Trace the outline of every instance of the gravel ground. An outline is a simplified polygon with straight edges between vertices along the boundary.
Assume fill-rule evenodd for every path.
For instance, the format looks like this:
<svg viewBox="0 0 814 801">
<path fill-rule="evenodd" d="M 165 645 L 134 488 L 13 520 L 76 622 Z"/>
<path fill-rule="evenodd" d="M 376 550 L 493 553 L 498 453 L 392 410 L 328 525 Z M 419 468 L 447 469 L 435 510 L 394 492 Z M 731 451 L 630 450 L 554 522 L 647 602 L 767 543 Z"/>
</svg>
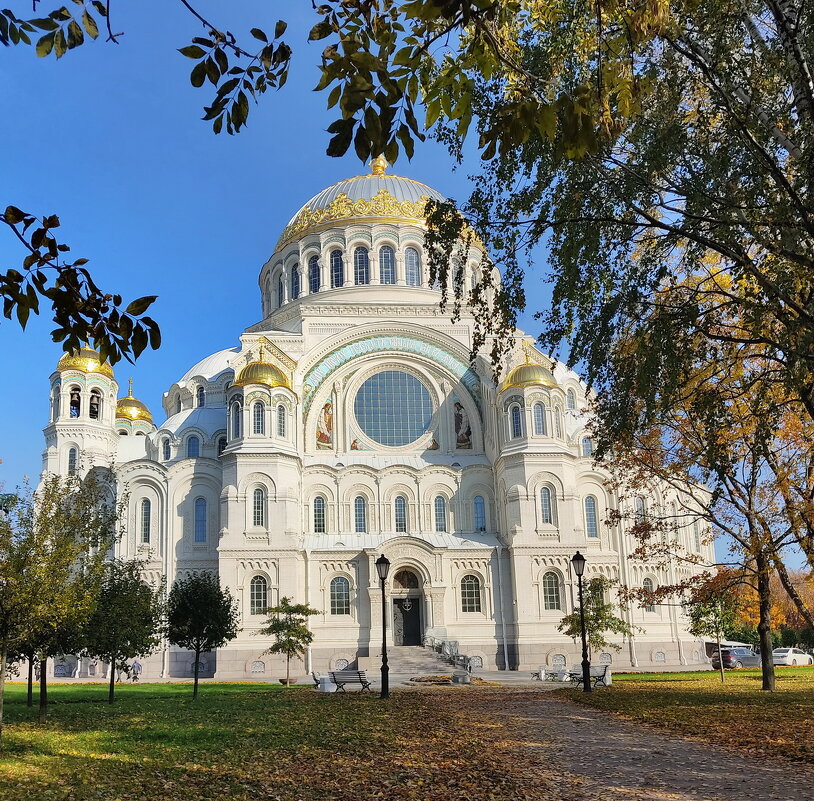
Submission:
<svg viewBox="0 0 814 801">
<path fill-rule="evenodd" d="M 811 798 L 814 791 L 814 768 L 799 763 L 761 759 L 721 747 L 672 735 L 559 699 L 549 694 L 502 693 L 483 697 L 482 715 L 498 723 L 507 723 L 521 747 L 545 771 L 555 768 L 564 784 L 572 789 L 572 798 L 592 798 L 598 801 L 773 801 L 777 799 L 800 801 Z M 569 801 L 566 794 L 561 801 Z"/>
</svg>

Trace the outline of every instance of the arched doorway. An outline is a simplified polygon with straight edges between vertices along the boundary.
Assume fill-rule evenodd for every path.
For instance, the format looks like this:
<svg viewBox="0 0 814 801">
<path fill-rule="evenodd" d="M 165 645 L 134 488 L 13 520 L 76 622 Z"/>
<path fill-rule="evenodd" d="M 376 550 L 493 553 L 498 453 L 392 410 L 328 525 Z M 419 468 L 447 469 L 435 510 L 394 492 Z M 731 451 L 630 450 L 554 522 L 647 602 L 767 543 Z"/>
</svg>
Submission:
<svg viewBox="0 0 814 801">
<path fill-rule="evenodd" d="M 414 646 L 421 645 L 424 622 L 422 618 L 422 600 L 421 583 L 418 575 L 412 570 L 404 568 L 397 570 L 393 577 L 391 594 L 393 607 L 393 646 Z"/>
</svg>

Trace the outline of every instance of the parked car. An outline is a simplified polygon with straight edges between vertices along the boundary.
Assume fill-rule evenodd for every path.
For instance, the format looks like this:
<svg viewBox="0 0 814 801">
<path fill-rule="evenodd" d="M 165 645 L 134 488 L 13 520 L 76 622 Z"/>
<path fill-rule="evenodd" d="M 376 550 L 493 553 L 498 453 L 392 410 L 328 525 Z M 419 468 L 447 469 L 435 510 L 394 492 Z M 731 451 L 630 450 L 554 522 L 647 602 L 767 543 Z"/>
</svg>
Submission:
<svg viewBox="0 0 814 801">
<path fill-rule="evenodd" d="M 793 665 L 809 665 L 814 664 L 814 657 L 801 649 L 797 648 L 778 648 L 773 650 L 772 655 L 773 664 L 776 666 Z"/>
<path fill-rule="evenodd" d="M 746 647 L 725 647 L 721 649 L 721 653 L 724 668 L 760 667 L 762 663 L 760 655 L 755 652 L 751 649 Z M 713 653 L 711 659 L 713 669 L 720 669 L 720 663 L 718 657 L 717 648 Z"/>
</svg>

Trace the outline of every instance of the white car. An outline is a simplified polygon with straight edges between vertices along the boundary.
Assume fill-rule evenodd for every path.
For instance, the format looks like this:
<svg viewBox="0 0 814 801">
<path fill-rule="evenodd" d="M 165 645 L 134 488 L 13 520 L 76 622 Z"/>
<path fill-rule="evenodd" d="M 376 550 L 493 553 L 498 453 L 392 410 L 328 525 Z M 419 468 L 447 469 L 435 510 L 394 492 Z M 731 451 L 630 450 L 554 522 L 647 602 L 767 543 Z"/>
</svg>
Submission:
<svg viewBox="0 0 814 801">
<path fill-rule="evenodd" d="M 796 648 L 779 648 L 773 650 L 772 655 L 773 665 L 777 666 L 794 665 L 809 665 L 814 664 L 814 657 L 800 649 Z"/>
</svg>

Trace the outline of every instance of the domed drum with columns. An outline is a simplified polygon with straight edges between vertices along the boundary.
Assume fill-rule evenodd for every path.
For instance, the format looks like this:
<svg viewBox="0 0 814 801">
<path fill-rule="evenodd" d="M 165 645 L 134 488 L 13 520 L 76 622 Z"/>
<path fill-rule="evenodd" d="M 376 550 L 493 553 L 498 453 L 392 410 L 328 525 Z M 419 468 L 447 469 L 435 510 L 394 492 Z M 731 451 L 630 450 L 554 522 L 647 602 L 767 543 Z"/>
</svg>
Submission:
<svg viewBox="0 0 814 801">
<path fill-rule="evenodd" d="M 465 309 L 455 323 L 439 309 L 440 291 L 431 285 L 424 246 L 425 204 L 443 196 L 424 184 L 389 174 L 381 157 L 367 174 L 342 181 L 316 195 L 293 216 L 259 275 L 262 319 L 244 330 L 237 344 L 202 359 L 165 392 L 163 403 L 166 420 L 156 427 L 148 408 L 130 393 L 117 401 L 114 374 L 91 350 L 63 358 L 52 378 L 52 419 L 46 430 L 45 469 L 63 473 L 113 463 L 128 494 L 127 535 L 117 544 L 117 556 L 143 560 L 147 578 L 157 585 L 197 571 L 214 571 L 238 600 L 242 628 L 236 641 L 203 659 L 202 674 L 225 679 L 277 677 L 283 663 L 263 653 L 271 643 L 258 635 L 268 608 L 286 596 L 320 610 L 310 622 L 315 637 L 301 670 L 378 667 L 383 613 L 397 669 L 399 650 L 431 641 L 449 643 L 487 668 L 526 670 L 578 663 L 579 645 L 556 630 L 561 617 L 575 609 L 575 582 L 569 559 L 578 548 L 588 559 L 587 573 L 634 586 L 674 582 L 687 567 L 629 561 L 634 544 L 621 526 L 608 526 L 606 513 L 617 501 L 593 461 L 586 426 L 586 387 L 574 372 L 541 354 L 519 330 L 501 382 L 496 386 L 486 354 L 470 362 L 474 320 Z M 703 657 L 674 606 L 624 611 L 637 632 L 620 650 L 594 656 L 618 666 L 688 664 Z M 190 653 L 167 647 L 144 661 L 143 677 L 190 676 L 193 667 Z M 481 280 L 482 253 L 475 243 L 455 255 L 468 292 Z M 392 562 L 383 610 L 374 561 L 382 553 Z M 692 538 L 690 522 L 678 532 L 707 559 L 710 547 Z M 670 504 L 668 492 L 653 492 L 646 504 Z"/>
</svg>

